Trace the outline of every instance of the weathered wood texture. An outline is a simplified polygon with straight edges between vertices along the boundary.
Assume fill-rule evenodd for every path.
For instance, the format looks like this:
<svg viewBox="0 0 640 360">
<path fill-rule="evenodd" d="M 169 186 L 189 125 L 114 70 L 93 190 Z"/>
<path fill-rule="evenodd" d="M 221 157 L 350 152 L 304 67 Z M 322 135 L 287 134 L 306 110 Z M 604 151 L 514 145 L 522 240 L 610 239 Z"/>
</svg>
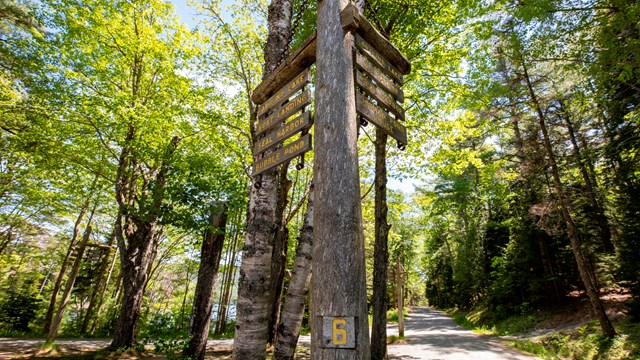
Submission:
<svg viewBox="0 0 640 360">
<path fill-rule="evenodd" d="M 399 142 L 405 145 L 408 143 L 406 129 L 404 125 L 390 116 L 384 111 L 372 103 L 364 96 L 356 92 L 356 105 L 358 114 L 362 115 L 365 119 L 370 121 L 379 127 L 387 134 L 395 139 Z"/>
<path fill-rule="evenodd" d="M 304 107 L 310 104 L 311 100 L 311 94 L 309 90 L 307 90 L 289 102 L 283 105 L 266 118 L 255 123 L 255 135 L 259 135 L 279 124 L 302 109 Z"/>
<path fill-rule="evenodd" d="M 268 132 L 265 136 L 257 141 L 253 150 L 254 154 L 258 154 L 279 144 L 283 141 L 291 137 L 297 133 L 310 126 L 310 112 L 304 112 L 304 113 L 288 122 L 281 127 Z"/>
<path fill-rule="evenodd" d="M 212 210 L 209 221 L 210 228 L 205 232 L 201 249 L 200 263 L 194 297 L 190 324 L 188 334 L 191 336 L 188 347 L 184 349 L 183 356 L 193 359 L 204 359 L 207 341 L 209 333 L 215 286 L 222 251 L 224 242 L 227 217 L 227 208 L 225 203 Z"/>
<path fill-rule="evenodd" d="M 270 154 L 265 155 L 265 157 L 255 163 L 252 174 L 255 176 L 275 167 L 289 160 L 310 150 L 312 146 L 311 134 L 307 134 Z"/>
<path fill-rule="evenodd" d="M 316 94 L 315 130 L 316 142 L 314 170 L 316 206 L 314 216 L 314 234 L 312 288 L 312 336 L 311 355 L 314 360 L 357 359 L 369 359 L 369 336 L 367 312 L 364 258 L 364 241 L 361 212 L 357 146 L 358 125 L 356 121 L 352 52 L 353 36 L 343 30 L 340 21 L 340 12 L 347 4 L 347 0 L 323 0 L 318 3 L 318 22 Z M 332 349 L 321 347 L 324 316 L 355 317 L 356 349 Z"/>
<path fill-rule="evenodd" d="M 388 74 L 390 76 L 400 85 L 404 84 L 403 76 L 399 70 L 393 65 L 385 59 L 383 55 L 382 55 L 369 44 L 360 36 L 356 34 L 355 39 L 356 47 L 366 55 Z"/>
<path fill-rule="evenodd" d="M 356 84 L 368 95 L 375 99 L 378 103 L 380 105 L 392 112 L 400 120 L 405 120 L 405 110 L 397 103 L 393 97 L 385 92 L 377 86 L 370 80 L 359 71 L 356 71 Z"/>
<path fill-rule="evenodd" d="M 379 53 L 391 63 L 403 75 L 410 73 L 411 67 L 409 61 L 381 34 L 375 28 L 358 10 L 355 5 L 350 4 L 343 9 L 340 15 L 341 23 L 345 30 L 356 32 L 358 34 Z"/>
<path fill-rule="evenodd" d="M 279 90 L 266 101 L 258 106 L 258 111 L 257 116 L 260 118 L 271 109 L 275 109 L 279 107 L 295 93 L 311 82 L 311 76 L 310 69 L 308 68 L 299 74 L 285 86 Z"/>
<path fill-rule="evenodd" d="M 272 72 L 270 76 L 266 77 L 262 82 L 254 91 L 251 98 L 255 104 L 262 104 L 285 84 L 292 80 L 303 70 L 314 64 L 316 60 L 316 33 L 314 33 L 302 43 L 295 52 L 288 57 Z"/>
<path fill-rule="evenodd" d="M 274 356 L 274 360 L 293 360 L 303 318 L 305 303 L 311 278 L 311 267 L 313 234 L 314 193 L 312 184 L 312 188 L 309 194 L 309 198 L 306 212 L 298 240 L 292 275 L 289 284 L 282 313 L 282 318 L 279 325 L 275 347 Z"/>
<path fill-rule="evenodd" d="M 358 68 L 362 69 L 366 73 L 373 79 L 374 79 L 379 86 L 392 95 L 400 102 L 404 102 L 404 94 L 402 90 L 399 85 L 395 84 L 390 78 L 371 61 L 365 56 L 356 51 L 356 57 L 355 62 Z"/>
</svg>

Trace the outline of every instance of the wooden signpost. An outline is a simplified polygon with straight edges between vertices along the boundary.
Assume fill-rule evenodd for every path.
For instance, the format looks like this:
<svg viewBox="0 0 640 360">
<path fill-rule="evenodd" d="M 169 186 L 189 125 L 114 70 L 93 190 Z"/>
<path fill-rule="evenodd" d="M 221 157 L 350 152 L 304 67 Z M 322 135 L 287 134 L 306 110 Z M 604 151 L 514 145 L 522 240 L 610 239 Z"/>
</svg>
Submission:
<svg viewBox="0 0 640 360">
<path fill-rule="evenodd" d="M 406 127 L 401 123 L 405 118 L 405 112 L 401 105 L 404 100 L 402 76 L 410 71 L 409 63 L 360 13 L 354 5 L 346 0 L 321 0 L 318 4 L 315 133 L 314 188 L 317 201 L 314 216 L 314 248 L 313 255 L 311 327 L 316 331 L 312 334 L 311 355 L 313 360 L 354 359 L 370 359 L 366 293 L 366 276 L 364 266 L 364 250 L 357 145 L 358 127 L 357 114 L 373 123 L 395 139 L 404 147 L 407 143 Z"/>
<path fill-rule="evenodd" d="M 312 333 L 311 355 L 314 360 L 357 360 L 370 358 L 365 265 L 357 146 L 358 128 L 357 115 L 377 126 L 394 139 L 403 147 L 408 144 L 406 128 L 402 123 L 405 118 L 403 84 L 403 78 L 410 70 L 410 65 L 406 58 L 365 19 L 354 5 L 347 0 L 320 0 L 318 4 L 318 31 L 309 38 L 255 89 L 251 99 L 258 105 L 258 119 L 254 125 L 256 141 L 253 151 L 256 160 L 251 173 L 256 176 L 311 150 L 312 142 L 307 130 L 316 122 L 315 135 L 314 188 L 316 203 L 314 214 L 314 236 L 311 313 Z M 309 67 L 316 62 L 316 100 L 315 119 L 306 109 L 311 103 L 311 91 L 305 88 L 311 81 Z M 301 137 L 284 145 L 284 141 L 301 132 Z"/>
<path fill-rule="evenodd" d="M 383 55 L 364 39 L 356 33 L 354 54 L 355 60 L 355 71 L 356 99 L 356 110 L 363 118 L 379 127 L 388 135 L 396 140 L 400 149 L 404 149 L 408 143 L 406 128 L 400 121 L 405 121 L 405 111 L 401 105 L 404 101 L 404 94 L 401 87 L 404 83 L 403 78 L 403 73 Z"/>
<path fill-rule="evenodd" d="M 306 68 L 296 75 L 285 85 L 280 88 L 270 97 L 258 106 L 258 119 L 254 125 L 255 133 L 258 138 L 253 148 L 253 152 L 257 159 L 253 167 L 252 176 L 258 175 L 309 151 L 312 147 L 312 137 L 306 133 L 312 124 L 310 112 L 303 110 L 311 104 L 311 91 L 304 88 L 311 82 L 310 68 Z M 301 132 L 304 133 L 302 137 L 282 147 L 284 141 Z M 303 113 L 287 122 L 284 121 L 301 112 Z M 276 147 L 281 147 L 273 152 L 265 153 L 266 151 Z M 292 99 L 290 99 L 301 90 L 303 91 Z"/>
</svg>

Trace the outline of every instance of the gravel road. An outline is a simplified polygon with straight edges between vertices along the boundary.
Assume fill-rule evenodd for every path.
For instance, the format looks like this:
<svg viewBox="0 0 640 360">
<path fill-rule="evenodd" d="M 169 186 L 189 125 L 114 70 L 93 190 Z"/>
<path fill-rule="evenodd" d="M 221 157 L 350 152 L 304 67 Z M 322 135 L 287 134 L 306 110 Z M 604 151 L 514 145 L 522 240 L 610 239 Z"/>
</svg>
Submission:
<svg viewBox="0 0 640 360">
<path fill-rule="evenodd" d="M 414 307 L 405 321 L 405 338 L 409 343 L 400 345 L 392 344 L 388 346 L 389 359 L 402 360 L 509 360 L 533 360 L 538 358 L 523 354 L 517 351 L 504 346 L 486 336 L 476 334 L 459 326 L 446 314 L 429 308 Z M 389 335 L 398 335 L 397 324 L 387 330 Z"/>
</svg>

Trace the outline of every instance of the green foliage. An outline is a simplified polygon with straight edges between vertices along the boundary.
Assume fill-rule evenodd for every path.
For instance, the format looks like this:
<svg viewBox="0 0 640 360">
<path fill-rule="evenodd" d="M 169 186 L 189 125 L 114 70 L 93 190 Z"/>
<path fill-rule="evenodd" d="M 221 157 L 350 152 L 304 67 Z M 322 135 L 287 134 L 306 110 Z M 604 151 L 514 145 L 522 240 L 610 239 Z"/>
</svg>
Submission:
<svg viewBox="0 0 640 360">
<path fill-rule="evenodd" d="M 168 337 L 164 338 L 142 339 L 136 343 L 135 348 L 140 351 L 146 351 L 150 349 L 155 354 L 163 354 L 169 359 L 186 359 L 181 354 L 189 345 L 190 338 L 176 338 Z"/>
<path fill-rule="evenodd" d="M 619 334 L 612 339 L 608 339 L 599 332 L 597 324 L 593 321 L 575 330 L 567 330 L 559 332 L 554 332 L 533 339 L 519 340 L 511 340 L 512 345 L 517 348 L 531 353 L 544 359 L 559 359 L 563 358 L 580 359 L 604 359 L 609 360 L 640 359 L 640 334 L 636 325 L 628 324 L 621 324 L 617 327 Z"/>
<path fill-rule="evenodd" d="M 25 334 L 30 332 L 30 323 L 35 317 L 38 309 L 43 299 L 34 294 L 25 294 L 11 290 L 4 295 L 0 303 L 0 328 L 4 334 Z"/>
</svg>

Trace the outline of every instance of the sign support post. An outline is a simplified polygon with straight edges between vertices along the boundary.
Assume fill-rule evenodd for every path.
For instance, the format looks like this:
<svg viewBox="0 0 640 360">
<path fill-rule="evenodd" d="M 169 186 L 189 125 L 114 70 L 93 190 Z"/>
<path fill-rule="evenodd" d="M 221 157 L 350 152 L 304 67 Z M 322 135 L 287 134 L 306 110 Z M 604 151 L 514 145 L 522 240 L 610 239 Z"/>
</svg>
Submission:
<svg viewBox="0 0 640 360">
<path fill-rule="evenodd" d="M 356 108 L 354 88 L 353 55 L 354 37 L 342 27 L 340 13 L 348 5 L 348 0 L 320 0 L 318 4 L 316 78 L 314 189 L 316 201 L 314 220 L 313 270 L 312 279 L 312 324 L 313 334 L 311 349 L 312 360 L 342 359 L 347 360 L 366 359 L 370 358 L 366 294 L 366 284 L 364 250 L 364 240 L 362 224 L 357 145 L 358 124 L 356 120 Z"/>
</svg>

